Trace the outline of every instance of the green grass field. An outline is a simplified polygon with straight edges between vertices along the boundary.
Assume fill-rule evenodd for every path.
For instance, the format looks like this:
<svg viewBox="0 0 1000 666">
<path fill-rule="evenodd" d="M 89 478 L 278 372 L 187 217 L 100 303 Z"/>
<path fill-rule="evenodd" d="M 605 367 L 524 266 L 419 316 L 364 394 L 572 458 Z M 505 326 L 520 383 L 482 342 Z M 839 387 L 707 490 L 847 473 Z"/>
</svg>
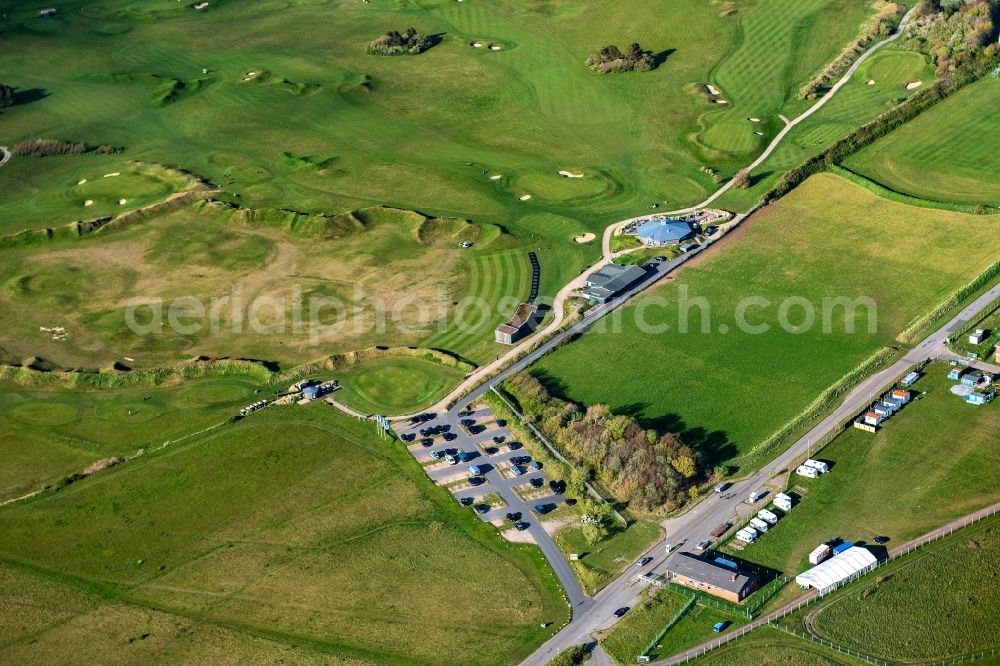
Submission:
<svg viewBox="0 0 1000 666">
<path fill-rule="evenodd" d="M 778 124 L 776 114 L 801 108 L 793 93 L 841 50 L 873 11 L 868 0 L 806 0 L 792 6 L 773 0 L 748 5 L 684 0 L 670 3 L 640 2 L 625 16 L 614 3 L 527 2 L 514 5 L 493 0 L 462 5 L 449 0 L 348 2 L 214 2 L 199 12 L 187 4 L 71 0 L 53 18 L 41 19 L 34 8 L 9 7 L 1 25 L 10 45 L 3 57 L 4 80 L 33 100 L 3 113 L 9 141 L 40 136 L 125 146 L 127 158 L 183 166 L 224 186 L 229 198 L 251 206 L 278 206 L 315 211 L 343 211 L 376 203 L 500 222 L 530 234 L 539 230 L 528 218 L 539 211 L 574 216 L 592 227 L 644 208 L 653 200 L 685 205 L 701 199 L 713 186 L 697 169 L 704 161 L 732 173 L 762 145 L 744 118 L 756 114 Z M 603 77 L 585 68 L 585 58 L 604 44 L 636 41 L 654 52 L 663 64 L 651 73 Z M 442 37 L 441 43 L 416 58 L 383 58 L 364 55 L 366 41 L 390 29 L 411 26 Z M 0 192 L 14 192 L 35 167 L 17 158 L 0 171 Z M 56 201 L 67 188 L 66 178 L 54 178 L 29 195 L 35 200 Z M 715 80 L 730 105 L 710 104 L 695 88 Z M 43 216 L 75 220 L 79 204 L 70 196 L 62 211 Z M 478 38 L 505 44 L 499 53 L 469 46 Z M 28 227 L 39 219 L 28 204 L 17 203 Z M 72 158 L 80 174 L 95 163 L 90 155 Z M 585 173 L 582 179 L 559 178 L 559 169 Z"/>
<path fill-rule="evenodd" d="M 29 388 L 9 383 L 0 383 L 0 429 L 6 434 L 0 441 L 0 454 L 6 462 L 0 474 L 0 501 L 23 495 L 85 468 L 95 461 L 117 455 L 132 455 L 141 449 L 157 447 L 167 441 L 176 440 L 223 422 L 243 407 L 260 398 L 255 392 L 260 384 L 251 377 L 194 379 L 181 386 L 156 386 L 116 389 L 56 388 Z"/>
<path fill-rule="evenodd" d="M 226 632 L 249 651 L 254 642 L 266 641 L 270 647 L 256 656 L 284 649 L 293 662 L 299 650 L 308 658 L 345 659 L 346 663 L 450 663 L 489 664 L 517 662 L 550 631 L 542 623 L 562 624 L 567 612 L 555 581 L 535 547 L 509 545 L 442 490 L 427 484 L 422 471 L 402 448 L 375 439 L 370 428 L 321 405 L 269 409 L 202 437 L 176 444 L 67 487 L 0 509 L 3 569 L 5 602 L 0 607 L 0 625 L 5 627 L 0 660 L 24 663 L 76 659 L 83 649 L 105 662 L 150 657 L 204 660 L 211 646 L 190 645 L 206 632 Z M 44 601 L 65 596 L 74 603 Z"/>
<path fill-rule="evenodd" d="M 636 663 L 638 657 L 666 625 L 683 609 L 690 598 L 665 590 L 659 590 L 644 597 L 640 605 L 631 609 L 625 617 L 615 625 L 606 637 L 601 640 L 601 646 L 617 663 L 624 664 Z"/>
<path fill-rule="evenodd" d="M 1000 647 L 1000 619 L 995 611 L 995 603 L 1000 591 L 1000 535 L 997 531 L 998 520 L 990 519 L 981 525 L 970 528 L 939 545 L 933 545 L 869 580 L 821 608 L 813 620 L 814 630 L 822 637 L 877 658 L 911 662 L 923 662 L 960 656 Z"/>
<path fill-rule="evenodd" d="M 772 628 L 763 627 L 690 663 L 707 666 L 855 666 L 864 663 Z"/>
<path fill-rule="evenodd" d="M 820 543 L 837 537 L 852 541 L 869 541 L 876 535 L 889 536 L 893 545 L 914 538 L 950 520 L 1000 500 L 1000 489 L 995 480 L 1000 470 L 1000 454 L 994 445 L 1000 435 L 1000 406 L 994 403 L 980 407 L 969 405 L 948 391 L 954 383 L 945 378 L 950 367 L 942 363 L 929 365 L 927 373 L 912 389 L 924 394 L 891 419 L 875 435 L 852 428 L 844 432 L 815 456 L 831 463 L 831 473 L 815 479 L 793 476 L 793 490 L 804 497 L 766 536 L 739 552 L 741 557 L 792 575 L 808 568 L 808 553 Z M 901 464 L 906 465 L 906 484 L 891 483 Z"/>
<path fill-rule="evenodd" d="M 633 565 L 637 558 L 641 555 L 661 536 L 662 530 L 654 523 L 638 521 L 633 523 L 627 529 L 613 531 L 611 535 L 595 544 L 588 543 L 578 525 L 571 525 L 563 528 L 554 535 L 553 539 L 568 561 L 570 553 L 575 553 L 579 558 L 575 561 L 570 561 L 570 565 L 585 591 L 589 594 L 595 594 L 611 581 L 626 568 Z"/>
<path fill-rule="evenodd" d="M 844 166 L 895 191 L 931 200 L 975 204 L 1000 204 L 1000 185 L 993 176 L 1000 168 L 1000 158 L 994 148 L 1000 141 L 1000 114 L 994 102 L 1000 90 L 1000 79 L 987 77 L 960 91 L 950 98 L 848 159 Z"/>
<path fill-rule="evenodd" d="M 346 368 L 335 375 L 341 383 L 343 390 L 333 395 L 338 401 L 365 414 L 395 415 L 412 413 L 436 402 L 461 380 L 463 371 L 416 358 L 388 358 L 363 362 Z"/>
<path fill-rule="evenodd" d="M 733 237 L 656 290 L 623 309 L 617 325 L 613 318 L 542 359 L 532 369 L 557 393 L 584 404 L 607 403 L 619 412 L 634 414 L 657 429 L 676 432 L 703 452 L 713 465 L 743 454 L 797 415 L 823 391 L 897 336 L 910 322 L 985 269 L 995 258 L 992 252 L 1000 227 L 990 218 L 912 207 L 885 201 L 834 175 L 817 175 L 779 202 L 759 213 Z M 867 307 L 854 311 L 855 332 L 849 333 L 844 309 L 828 307 L 824 318 L 823 298 L 875 299 L 878 329 L 869 333 Z M 782 301 L 789 298 L 812 305 L 816 324 L 807 331 L 781 326 Z M 786 322 L 797 326 L 804 322 L 804 306 L 791 301 Z M 767 331 L 741 330 L 736 315 L 742 300 L 747 324 L 769 326 Z M 974 231 L 985 242 L 969 245 L 965 235 Z M 708 328 L 702 333 L 703 316 L 708 312 Z M 688 332 L 680 332 L 687 310 Z M 707 310 L 694 299 L 705 299 Z"/>
</svg>

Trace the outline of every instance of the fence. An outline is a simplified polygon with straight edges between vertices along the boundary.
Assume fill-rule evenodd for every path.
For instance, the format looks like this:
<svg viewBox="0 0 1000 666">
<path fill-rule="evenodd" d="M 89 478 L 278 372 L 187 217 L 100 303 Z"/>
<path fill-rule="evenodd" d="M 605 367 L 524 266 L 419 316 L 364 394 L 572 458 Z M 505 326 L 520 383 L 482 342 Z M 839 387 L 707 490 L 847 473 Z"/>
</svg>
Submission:
<svg viewBox="0 0 1000 666">
<path fill-rule="evenodd" d="M 861 661 L 878 666 L 890 666 L 890 663 L 850 649 L 840 645 L 805 632 L 794 629 L 772 622 L 767 625 L 805 640 L 812 642 L 842 654 L 845 654 Z"/>
<path fill-rule="evenodd" d="M 655 648 L 666 634 L 696 602 L 696 596 L 692 593 L 689 599 L 675 615 L 668 622 L 658 634 L 646 647 L 641 654 L 639 658 L 641 661 L 644 657 L 648 658 L 649 653 Z"/>
<path fill-rule="evenodd" d="M 760 626 L 769 625 L 776 626 L 775 622 L 826 596 L 811 592 L 802 598 L 766 616 L 752 622 L 724 636 L 675 656 L 655 663 L 665 665 L 685 664 L 741 637 Z M 905 544 L 895 551 L 890 553 L 887 559 L 878 563 L 873 572 L 889 563 L 907 555 L 928 544 L 944 538 L 954 533 L 1000 513 L 1000 503 L 996 503 Z M 927 666 L 948 666 L 1000 653 L 1000 647 L 980 653 L 947 659 Z M 886 663 L 864 655 L 858 658 L 873 664 L 882 664 Z M 836 649 L 840 647 L 830 643 Z"/>
</svg>

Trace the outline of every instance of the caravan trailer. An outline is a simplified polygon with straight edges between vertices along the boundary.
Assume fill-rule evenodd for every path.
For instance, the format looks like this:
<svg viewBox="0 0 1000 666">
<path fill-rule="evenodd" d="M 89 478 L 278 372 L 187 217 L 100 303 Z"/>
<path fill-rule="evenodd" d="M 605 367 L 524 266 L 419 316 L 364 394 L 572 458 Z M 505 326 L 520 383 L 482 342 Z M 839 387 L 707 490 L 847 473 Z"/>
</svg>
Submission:
<svg viewBox="0 0 1000 666">
<path fill-rule="evenodd" d="M 746 543 L 751 543 L 756 540 L 758 533 L 753 527 L 746 527 L 735 533 L 735 538 Z"/>
<path fill-rule="evenodd" d="M 792 498 L 788 495 L 784 493 L 777 493 L 774 498 L 774 505 L 779 509 L 785 512 L 792 510 Z"/>
<path fill-rule="evenodd" d="M 762 533 L 766 533 L 769 529 L 769 525 L 763 520 L 757 517 L 753 517 L 755 518 L 751 518 L 749 523 L 753 528 Z"/>
<path fill-rule="evenodd" d="M 817 565 L 829 558 L 831 554 L 831 547 L 827 544 L 821 544 L 809 554 L 809 563 L 813 565 Z"/>
<path fill-rule="evenodd" d="M 816 468 L 805 465 L 801 465 L 796 470 L 796 474 L 810 478 L 816 478 L 821 474 Z"/>
<path fill-rule="evenodd" d="M 778 519 L 777 515 L 767 509 L 762 509 L 757 513 L 757 517 L 771 525 L 777 524 Z"/>
<path fill-rule="evenodd" d="M 827 463 L 820 461 L 812 459 L 808 459 L 802 464 L 805 466 L 811 467 L 817 470 L 821 474 L 825 473 L 829 471 L 829 467 Z"/>
</svg>

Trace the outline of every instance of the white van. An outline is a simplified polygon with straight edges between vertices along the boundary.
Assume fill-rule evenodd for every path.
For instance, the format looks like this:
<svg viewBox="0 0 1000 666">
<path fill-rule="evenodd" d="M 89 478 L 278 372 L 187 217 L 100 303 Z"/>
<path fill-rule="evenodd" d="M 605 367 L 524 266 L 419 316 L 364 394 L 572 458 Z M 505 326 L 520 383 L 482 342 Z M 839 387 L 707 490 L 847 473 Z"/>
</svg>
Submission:
<svg viewBox="0 0 1000 666">
<path fill-rule="evenodd" d="M 764 496 L 764 492 L 755 491 L 750 494 L 748 498 L 748 503 L 753 504 L 760 500 Z"/>
</svg>

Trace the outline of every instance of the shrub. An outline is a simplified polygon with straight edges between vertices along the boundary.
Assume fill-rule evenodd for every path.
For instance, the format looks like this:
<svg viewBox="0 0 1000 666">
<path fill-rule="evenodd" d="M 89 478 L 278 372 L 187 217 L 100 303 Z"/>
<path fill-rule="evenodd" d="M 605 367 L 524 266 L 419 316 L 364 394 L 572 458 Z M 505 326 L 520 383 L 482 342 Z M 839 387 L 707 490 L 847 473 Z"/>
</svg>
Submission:
<svg viewBox="0 0 1000 666">
<path fill-rule="evenodd" d="M 586 62 L 587 66 L 594 71 L 602 73 L 638 71 L 649 71 L 655 68 L 656 63 L 651 53 L 642 49 L 638 43 L 632 43 L 624 53 L 616 45 L 608 45 L 588 58 Z"/>
<path fill-rule="evenodd" d="M 6 108 L 14 105 L 15 97 L 14 89 L 11 87 L 6 85 L 0 84 L 0 108 Z"/>
<path fill-rule="evenodd" d="M 400 55 L 418 55 L 432 46 L 432 41 L 428 37 L 418 33 L 411 27 L 402 33 L 395 31 L 390 31 L 370 42 L 367 47 L 366 52 L 371 55 L 395 56 Z"/>
</svg>

